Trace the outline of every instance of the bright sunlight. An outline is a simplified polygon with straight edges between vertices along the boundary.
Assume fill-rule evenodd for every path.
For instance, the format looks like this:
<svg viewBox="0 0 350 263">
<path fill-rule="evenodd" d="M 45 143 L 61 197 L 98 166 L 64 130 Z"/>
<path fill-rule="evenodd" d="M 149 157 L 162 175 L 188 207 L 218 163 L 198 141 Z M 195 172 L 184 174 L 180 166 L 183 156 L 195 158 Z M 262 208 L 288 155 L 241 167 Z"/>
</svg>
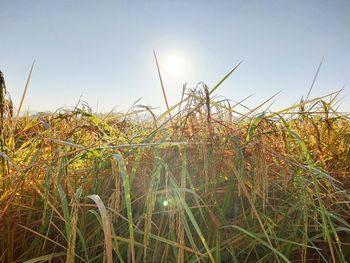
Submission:
<svg viewBox="0 0 350 263">
<path fill-rule="evenodd" d="M 180 51 L 172 51 L 163 57 L 163 62 L 161 62 L 165 76 L 174 78 L 179 77 L 186 73 L 188 73 L 190 67 L 189 66 L 189 59 L 184 52 Z"/>
</svg>

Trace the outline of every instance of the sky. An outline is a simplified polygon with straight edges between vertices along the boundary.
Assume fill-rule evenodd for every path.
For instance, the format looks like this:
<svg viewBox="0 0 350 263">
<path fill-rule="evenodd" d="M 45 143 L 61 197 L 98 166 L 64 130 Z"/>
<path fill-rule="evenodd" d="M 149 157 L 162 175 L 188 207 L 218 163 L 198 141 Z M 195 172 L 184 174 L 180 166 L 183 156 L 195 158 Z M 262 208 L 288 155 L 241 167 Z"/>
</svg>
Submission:
<svg viewBox="0 0 350 263">
<path fill-rule="evenodd" d="M 341 109 L 350 112 L 350 0 L 326 1 L 269 1 L 215 1 L 211 0 L 193 1 L 150 0 L 146 1 L 32 0 L 0 0 L 0 70 L 4 73 L 8 90 L 17 108 L 31 65 L 35 59 L 35 65 L 23 109 L 33 111 L 52 111 L 62 107 L 75 106 L 79 99 L 86 101 L 95 111 L 106 112 L 115 107 L 117 111 L 127 111 L 137 99 L 141 99 L 137 104 L 150 105 L 161 111 L 165 108 L 152 50 L 156 50 L 169 102 L 174 103 L 180 99 L 184 82 L 190 88 L 202 81 L 212 88 L 228 72 L 242 60 L 241 65 L 215 93 L 237 102 L 248 96 L 253 95 L 245 104 L 251 107 L 257 105 L 281 90 L 272 107 L 277 110 L 299 101 L 302 96 L 306 96 L 322 57 L 324 61 L 310 97 L 322 96 L 345 87 Z"/>
</svg>

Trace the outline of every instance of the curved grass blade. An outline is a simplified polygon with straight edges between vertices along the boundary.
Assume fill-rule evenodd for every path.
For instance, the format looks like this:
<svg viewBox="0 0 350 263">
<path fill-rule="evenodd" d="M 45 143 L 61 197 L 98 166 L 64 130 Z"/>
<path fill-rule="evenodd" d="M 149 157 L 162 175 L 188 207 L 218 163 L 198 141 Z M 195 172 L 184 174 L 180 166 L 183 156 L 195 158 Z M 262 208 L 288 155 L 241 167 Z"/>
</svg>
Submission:
<svg viewBox="0 0 350 263">
<path fill-rule="evenodd" d="M 112 240 L 110 224 L 107 211 L 106 208 L 101 199 L 98 195 L 90 195 L 86 197 L 95 202 L 97 206 L 101 216 L 103 228 L 105 244 L 105 249 L 107 261 L 107 263 L 113 263 L 112 246 Z"/>
<path fill-rule="evenodd" d="M 246 141 L 249 142 L 252 137 L 254 132 L 260 123 L 264 118 L 265 114 L 263 113 L 261 114 L 256 118 L 252 120 L 250 125 L 248 131 L 246 138 Z"/>
</svg>

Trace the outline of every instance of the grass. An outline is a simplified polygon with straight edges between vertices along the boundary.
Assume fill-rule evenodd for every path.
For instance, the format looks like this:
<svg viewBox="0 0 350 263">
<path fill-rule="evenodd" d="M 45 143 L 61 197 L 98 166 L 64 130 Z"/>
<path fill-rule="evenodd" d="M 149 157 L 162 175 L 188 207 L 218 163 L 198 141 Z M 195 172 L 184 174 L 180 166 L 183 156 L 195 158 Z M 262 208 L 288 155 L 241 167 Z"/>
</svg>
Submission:
<svg viewBox="0 0 350 263">
<path fill-rule="evenodd" d="M 184 92 L 181 101 L 173 106 L 169 105 L 167 111 L 160 116 L 155 115 L 150 107 L 135 107 L 127 113 L 119 113 L 97 116 L 85 104 L 70 110 L 60 110 L 54 113 L 20 117 L 14 116 L 11 101 L 6 99 L 5 84 L 1 86 L 0 107 L 1 171 L 0 180 L 0 262 L 247 262 L 347 262 L 350 258 L 349 180 L 350 164 L 350 123 L 348 114 L 337 112 L 340 91 L 321 98 L 310 99 L 276 112 L 260 111 L 270 100 L 252 110 L 244 107 L 243 102 L 235 103 L 229 100 L 219 100 L 213 93 L 236 68 L 210 90 L 204 84 Z"/>
</svg>

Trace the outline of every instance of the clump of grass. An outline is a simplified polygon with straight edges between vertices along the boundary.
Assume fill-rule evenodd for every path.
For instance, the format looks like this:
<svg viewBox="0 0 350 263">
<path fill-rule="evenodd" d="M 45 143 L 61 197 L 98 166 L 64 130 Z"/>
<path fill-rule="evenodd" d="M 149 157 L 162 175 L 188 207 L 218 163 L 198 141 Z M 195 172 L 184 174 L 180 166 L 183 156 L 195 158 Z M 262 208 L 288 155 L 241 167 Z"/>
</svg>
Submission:
<svg viewBox="0 0 350 263">
<path fill-rule="evenodd" d="M 149 107 L 136 107 L 130 112 L 96 116 L 85 105 L 69 110 L 61 110 L 51 114 L 26 115 L 15 121 L 7 106 L 11 102 L 2 100 L 0 203 L 0 262 L 194 262 L 345 262 L 350 258 L 349 231 L 349 188 L 350 124 L 348 115 L 336 111 L 339 92 L 320 98 L 315 98 L 276 112 L 258 112 L 262 105 L 253 110 L 245 108 L 245 113 L 241 112 L 243 102 L 236 103 L 214 97 L 213 93 L 232 71 L 211 90 L 201 83 L 196 88 L 184 91 L 182 100 L 160 116 L 155 115 Z"/>
</svg>

